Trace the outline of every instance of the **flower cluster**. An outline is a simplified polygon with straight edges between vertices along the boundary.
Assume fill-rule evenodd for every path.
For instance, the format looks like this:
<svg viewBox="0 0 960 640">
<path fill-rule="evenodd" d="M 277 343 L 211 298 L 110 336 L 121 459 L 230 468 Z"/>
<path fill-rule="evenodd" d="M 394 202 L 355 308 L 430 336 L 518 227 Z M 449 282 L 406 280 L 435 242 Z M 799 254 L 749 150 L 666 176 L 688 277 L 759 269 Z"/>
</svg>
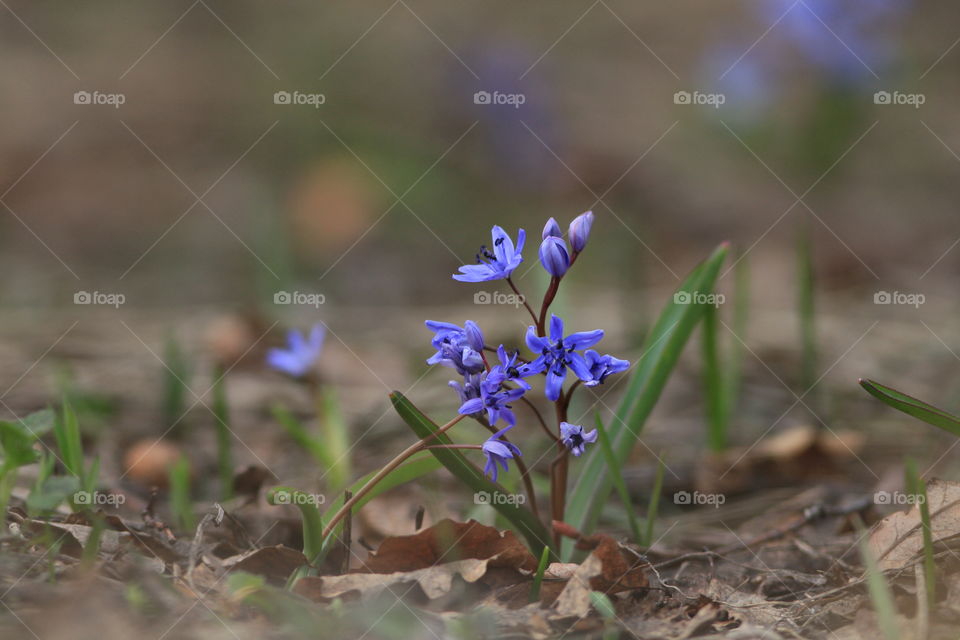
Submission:
<svg viewBox="0 0 960 640">
<path fill-rule="evenodd" d="M 484 472 L 496 481 L 499 469 L 508 470 L 507 461 L 522 456 L 520 449 L 506 439 L 506 433 L 518 423 L 512 405 L 533 389 L 527 378 L 543 374 L 545 379 L 544 396 L 558 406 L 558 416 L 565 416 L 571 395 L 578 384 L 592 387 L 603 383 L 609 375 L 625 371 L 630 366 L 628 361 L 601 354 L 591 348 L 604 338 L 603 329 L 565 334 L 563 319 L 552 313 L 547 326 L 546 313 L 561 281 L 587 244 L 595 216 L 590 210 L 571 221 L 565 239 L 559 223 L 551 217 L 545 225 L 539 250 L 539 262 L 551 277 L 551 286 L 544 298 L 540 318 L 527 308 L 535 324 L 528 327 L 524 342 L 533 355 L 526 357 L 502 344 L 495 348 L 486 344 L 479 325 L 469 320 L 461 326 L 445 322 L 427 321 L 425 326 L 434 333 L 431 344 L 436 351 L 426 362 L 453 368 L 461 378 L 448 383 L 460 396 L 459 414 L 472 416 L 493 431 L 501 421 L 505 424 L 479 447 L 487 459 Z M 518 229 L 516 246 L 503 227 L 493 226 L 492 231 L 492 249 L 481 245 L 475 264 L 462 266 L 452 278 L 464 282 L 481 282 L 507 279 L 516 292 L 511 276 L 523 261 L 522 251 L 527 237 L 523 229 Z M 582 427 L 560 419 L 554 439 L 575 456 L 581 456 L 586 445 L 596 441 L 597 430 L 585 432 Z M 563 391 L 569 370 L 578 381 Z"/>
</svg>

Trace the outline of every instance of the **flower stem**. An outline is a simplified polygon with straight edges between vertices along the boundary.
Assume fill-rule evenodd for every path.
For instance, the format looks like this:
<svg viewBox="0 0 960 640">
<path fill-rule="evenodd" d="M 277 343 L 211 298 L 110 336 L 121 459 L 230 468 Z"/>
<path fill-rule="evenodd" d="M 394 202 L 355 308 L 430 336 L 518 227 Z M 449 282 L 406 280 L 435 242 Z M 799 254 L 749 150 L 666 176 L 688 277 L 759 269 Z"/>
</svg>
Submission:
<svg viewBox="0 0 960 640">
<path fill-rule="evenodd" d="M 538 335 L 542 337 L 546 335 L 546 318 L 547 312 L 557 293 L 561 279 L 556 277 L 552 277 L 548 288 L 544 296 L 541 306 L 540 314 L 537 320 L 537 327 Z"/>
<path fill-rule="evenodd" d="M 444 433 L 466 416 L 461 414 L 457 416 L 439 428 L 433 433 L 410 446 L 392 460 L 349 499 L 340 508 L 327 524 L 322 533 L 322 539 L 326 539 L 338 524 L 355 505 L 381 481 L 403 462 L 416 453 L 426 448 L 429 441 Z"/>
<path fill-rule="evenodd" d="M 527 405 L 534 414 L 542 428 L 548 437 L 556 443 L 559 439 L 553 432 L 551 432 L 540 412 L 532 402 L 524 396 L 519 399 L 520 401 Z"/>
<path fill-rule="evenodd" d="M 535 324 L 539 322 L 537 317 L 533 310 L 527 302 L 525 296 L 521 294 L 511 277 L 507 277 L 506 280 L 509 285 L 513 291 L 519 298 L 523 303 L 528 312 L 533 320 Z"/>
</svg>

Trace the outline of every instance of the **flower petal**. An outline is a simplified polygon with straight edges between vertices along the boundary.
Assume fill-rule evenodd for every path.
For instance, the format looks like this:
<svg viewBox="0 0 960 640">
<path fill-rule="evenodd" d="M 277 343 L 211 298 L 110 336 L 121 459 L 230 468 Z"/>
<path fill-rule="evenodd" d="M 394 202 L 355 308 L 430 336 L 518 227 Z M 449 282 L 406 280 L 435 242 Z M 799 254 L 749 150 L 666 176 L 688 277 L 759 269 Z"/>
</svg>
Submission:
<svg viewBox="0 0 960 640">
<path fill-rule="evenodd" d="M 580 350 L 591 347 L 599 342 L 604 336 L 604 330 L 589 331 L 573 333 L 563 339 L 563 343 L 567 348 Z"/>
<path fill-rule="evenodd" d="M 564 324 L 562 319 L 558 316 L 551 314 L 550 329 L 550 338 L 555 342 L 559 343 L 563 338 Z"/>
</svg>

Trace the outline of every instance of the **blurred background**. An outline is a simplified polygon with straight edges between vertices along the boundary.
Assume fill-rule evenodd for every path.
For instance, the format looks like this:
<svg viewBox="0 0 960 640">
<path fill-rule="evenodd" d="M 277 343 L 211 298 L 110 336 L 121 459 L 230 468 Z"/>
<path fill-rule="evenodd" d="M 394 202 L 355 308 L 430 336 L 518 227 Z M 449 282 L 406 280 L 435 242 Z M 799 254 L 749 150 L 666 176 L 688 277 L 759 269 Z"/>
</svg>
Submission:
<svg viewBox="0 0 960 640">
<path fill-rule="evenodd" d="M 504 290 L 458 284 L 449 277 L 488 241 L 490 225 L 527 229 L 530 241 L 517 284 L 532 299 L 545 284 L 534 254 L 541 227 L 550 215 L 565 223 L 588 208 L 597 214 L 591 241 L 560 302 L 576 328 L 607 328 L 609 351 L 636 358 L 642 334 L 681 278 L 718 243 L 728 240 L 750 265 L 751 307 L 743 414 L 734 427 L 743 444 L 766 432 L 804 391 L 798 362 L 796 239 L 809 235 L 813 247 L 821 388 L 832 388 L 824 419 L 863 428 L 865 419 L 882 416 L 915 434 L 855 387 L 860 374 L 887 379 L 954 409 L 960 382 L 955 294 L 960 258 L 956 203 L 960 190 L 960 131 L 955 118 L 960 60 L 954 7 L 948 2 L 788 0 L 646 3 L 606 0 L 552 3 L 397 1 L 268 3 L 210 0 L 159 3 L 4 1 L 0 7 L 0 100 L 7 124 L 0 138 L 0 354 L 3 409 L 15 414 L 45 405 L 68 385 L 110 396 L 118 429 L 155 437 L 167 428 L 155 390 L 161 388 L 165 343 L 172 335 L 196 361 L 195 393 L 202 397 L 211 361 L 233 366 L 231 397 L 238 413 L 250 408 L 244 444 L 257 451 L 263 405 L 287 389 L 279 376 L 263 378 L 263 347 L 282 341 L 282 328 L 324 322 L 329 328 L 322 375 L 340 386 L 353 421 L 369 425 L 388 408 L 384 390 L 416 384 L 429 352 L 423 319 L 480 319 L 493 339 L 519 342 L 526 318 L 508 305 L 475 305 L 474 294 Z M 701 427 L 696 358 L 692 358 L 650 427 L 650 437 L 669 447 L 682 426 Z M 410 393 L 425 405 L 454 404 L 441 373 Z M 923 305 L 874 303 L 882 292 L 924 295 Z M 925 429 L 929 464 L 953 441 Z M 313 294 L 322 304 L 284 304 L 283 292 Z M 728 291 L 734 274 L 726 272 L 720 286 Z"/>
</svg>

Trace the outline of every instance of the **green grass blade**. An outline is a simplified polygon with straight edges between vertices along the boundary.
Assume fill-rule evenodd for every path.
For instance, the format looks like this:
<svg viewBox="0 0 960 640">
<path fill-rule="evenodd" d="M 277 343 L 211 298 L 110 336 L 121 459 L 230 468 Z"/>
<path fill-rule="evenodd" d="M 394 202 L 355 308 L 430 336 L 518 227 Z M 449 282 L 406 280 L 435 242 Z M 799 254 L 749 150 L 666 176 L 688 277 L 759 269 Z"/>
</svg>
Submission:
<svg viewBox="0 0 960 640">
<path fill-rule="evenodd" d="M 329 469 L 331 462 L 326 449 L 320 439 L 312 435 L 301 422 L 285 407 L 281 405 L 275 405 L 272 409 L 272 414 L 274 418 L 301 449 L 307 451 L 316 462 L 324 469 Z"/>
<path fill-rule="evenodd" d="M 164 348 L 163 391 L 163 399 L 162 406 L 166 424 L 176 424 L 187 407 L 186 400 L 191 371 L 188 359 L 177 339 L 172 334 L 167 337 Z"/>
<path fill-rule="evenodd" d="M 641 543 L 642 535 L 636 514 L 625 483 L 622 476 L 621 468 L 613 452 L 609 439 L 598 411 L 595 417 L 599 440 L 603 453 L 612 472 L 612 477 L 615 488 L 624 506 L 629 526 L 635 542 Z"/>
<path fill-rule="evenodd" d="M 897 620 L 897 611 L 895 606 L 892 592 L 869 547 L 866 536 L 862 536 L 860 543 L 860 551 L 866 567 L 867 580 L 868 588 L 872 603 L 877 615 L 879 627 L 885 640 L 899 640 L 900 636 Z"/>
<path fill-rule="evenodd" d="M 301 514 L 303 530 L 303 555 L 312 563 L 317 560 L 322 550 L 323 542 L 322 534 L 323 528 L 318 502 L 312 495 L 306 493 L 290 487 L 276 487 L 267 492 L 267 502 L 272 505 L 292 505 L 297 507 Z"/>
<path fill-rule="evenodd" d="M 516 530 L 526 539 L 533 553 L 538 556 L 550 542 L 549 532 L 527 507 L 509 501 L 491 500 L 490 504 L 513 525 Z M 507 493 L 501 486 L 491 481 L 457 449 L 431 449 L 430 452 L 453 474 L 476 493 L 486 493 L 490 495 Z M 418 438 L 424 438 L 437 431 L 438 426 L 422 413 L 399 392 L 393 392 L 390 397 L 394 407 Z M 434 439 L 437 444 L 448 444 L 452 442 L 445 433 Z"/>
<path fill-rule="evenodd" d="M 318 399 L 321 423 L 322 435 L 321 443 L 328 461 L 328 485 L 333 490 L 340 490 L 348 484 L 351 474 L 349 434 L 347 424 L 340 409 L 339 401 L 336 391 L 331 387 L 326 387 L 321 390 Z"/>
<path fill-rule="evenodd" d="M 193 511 L 190 490 L 190 469 L 189 462 L 185 457 L 181 457 L 170 469 L 169 473 L 170 495 L 170 506 L 176 523 L 181 531 L 190 532 L 195 531 L 196 523 Z"/>
<path fill-rule="evenodd" d="M 540 592 L 543 579 L 546 570 L 549 564 L 550 556 L 550 548 L 546 545 L 541 554 L 537 568 L 530 591 L 528 601 L 532 603 L 538 601 L 540 597 Z"/>
<path fill-rule="evenodd" d="M 889 387 L 868 379 L 862 379 L 858 382 L 867 392 L 892 407 L 900 411 L 934 426 L 938 427 L 960 437 L 960 417 L 955 416 L 920 400 Z"/>
<path fill-rule="evenodd" d="M 68 473 L 78 478 L 83 478 L 84 472 L 82 442 L 77 416 L 68 400 L 64 400 L 62 412 L 59 420 L 54 424 L 54 435 L 60 453 L 60 457 Z"/>
<path fill-rule="evenodd" d="M 921 518 L 924 560 L 924 574 L 928 606 L 933 609 L 935 605 L 936 595 L 936 569 L 933 546 L 930 514 L 925 481 L 918 474 L 915 461 L 908 458 L 906 465 L 906 485 L 908 492 L 916 497 Z"/>
<path fill-rule="evenodd" d="M 713 290 L 720 268 L 728 253 L 728 245 L 722 245 L 687 277 L 659 317 L 647 340 L 643 354 L 638 362 L 625 394 L 608 428 L 608 433 L 614 453 L 621 466 L 625 463 L 648 417 L 656 404 L 670 374 L 691 334 L 703 315 L 704 305 L 679 303 L 683 298 L 694 293 L 705 293 Z M 577 482 L 568 497 L 566 521 L 581 532 L 588 533 L 594 529 L 601 509 L 614 484 L 602 452 L 595 452 L 588 455 Z M 572 550 L 572 544 L 567 543 L 564 548 Z"/>
<path fill-rule="evenodd" d="M 651 493 L 645 520 L 646 524 L 641 546 L 648 548 L 653 544 L 654 528 L 661 498 L 664 475 L 666 467 L 661 452 L 659 459 L 653 487 Z"/>
<path fill-rule="evenodd" d="M 727 440 L 726 433 L 727 427 L 725 377 L 721 370 L 718 340 L 718 309 L 709 304 L 704 310 L 701 339 L 703 366 L 703 384 L 705 397 L 707 428 L 707 443 L 711 451 L 722 452 L 726 447 Z"/>
</svg>

